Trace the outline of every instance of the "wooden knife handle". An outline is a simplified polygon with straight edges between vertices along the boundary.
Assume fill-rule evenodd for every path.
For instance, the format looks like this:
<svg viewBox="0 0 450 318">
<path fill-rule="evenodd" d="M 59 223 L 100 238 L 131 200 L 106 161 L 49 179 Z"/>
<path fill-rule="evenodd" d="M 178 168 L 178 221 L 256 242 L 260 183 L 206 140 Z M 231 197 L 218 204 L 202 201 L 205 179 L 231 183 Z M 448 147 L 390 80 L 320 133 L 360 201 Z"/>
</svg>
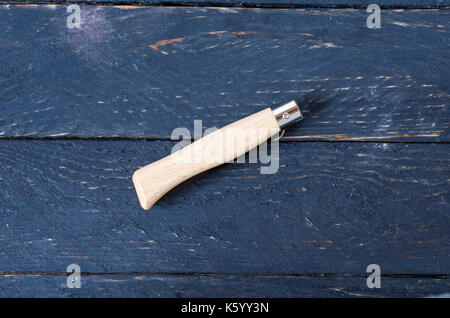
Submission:
<svg viewBox="0 0 450 318">
<path fill-rule="evenodd" d="M 234 122 L 199 139 L 185 147 L 159 160 L 137 170 L 132 177 L 139 201 L 143 209 L 148 210 L 164 195 L 173 188 L 184 181 L 198 174 L 239 157 L 249 151 L 253 149 L 280 131 L 280 120 L 284 118 L 278 117 L 269 107 L 259 112 Z"/>
</svg>

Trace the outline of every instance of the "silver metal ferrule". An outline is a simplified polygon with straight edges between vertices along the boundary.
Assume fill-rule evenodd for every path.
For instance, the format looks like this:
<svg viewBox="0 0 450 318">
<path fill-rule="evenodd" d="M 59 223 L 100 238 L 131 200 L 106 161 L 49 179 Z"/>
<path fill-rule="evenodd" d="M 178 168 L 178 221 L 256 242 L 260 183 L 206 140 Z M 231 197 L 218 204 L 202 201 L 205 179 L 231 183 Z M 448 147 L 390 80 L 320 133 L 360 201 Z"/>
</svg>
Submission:
<svg viewBox="0 0 450 318">
<path fill-rule="evenodd" d="M 303 116 L 296 102 L 297 101 L 292 101 L 290 102 L 272 110 L 273 115 L 275 116 L 278 124 L 281 130 L 287 126 L 297 122 L 303 119 Z"/>
</svg>

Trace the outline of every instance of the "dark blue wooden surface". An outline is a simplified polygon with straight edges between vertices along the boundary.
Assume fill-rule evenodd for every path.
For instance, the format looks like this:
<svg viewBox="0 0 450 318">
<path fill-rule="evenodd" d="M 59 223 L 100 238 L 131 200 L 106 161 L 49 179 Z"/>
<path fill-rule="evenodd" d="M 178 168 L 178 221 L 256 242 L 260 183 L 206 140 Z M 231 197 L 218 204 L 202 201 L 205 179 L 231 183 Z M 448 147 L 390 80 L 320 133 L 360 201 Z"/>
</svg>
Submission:
<svg viewBox="0 0 450 318">
<path fill-rule="evenodd" d="M 0 96 L 0 136 L 131 137 L 169 137 L 175 126 L 193 128 L 193 119 L 202 119 L 206 127 L 219 127 L 269 106 L 275 106 L 288 100 L 297 99 L 305 113 L 305 121 L 287 131 L 286 137 L 299 140 L 449 141 L 448 78 L 450 41 L 448 35 L 449 19 L 448 10 L 387 10 L 382 13 L 382 29 L 370 30 L 365 25 L 368 14 L 363 10 L 298 10 L 175 8 L 153 7 L 128 10 L 110 7 L 82 6 L 83 28 L 67 29 L 65 6 L 50 8 L 42 6 L 5 8 L 0 11 L 0 28 L 6 31 L 0 39 L 2 92 Z"/>
<path fill-rule="evenodd" d="M 67 276 L 63 274 L 25 275 L 0 275 L 0 297 L 36 297 L 37 295 L 51 297 L 212 297 L 253 297 L 257 295 L 261 297 L 381 297 L 388 295 L 394 297 L 416 297 L 441 296 L 440 290 L 448 290 L 447 280 L 442 278 L 425 279 L 421 278 L 398 278 L 384 277 L 383 282 L 383 289 L 376 289 L 370 290 L 366 288 L 366 277 L 344 277 L 272 276 L 205 275 L 176 275 L 138 273 L 140 274 L 106 274 L 86 275 L 82 276 L 82 289 L 70 289 L 66 287 Z"/>
<path fill-rule="evenodd" d="M 269 9 L 82 6 L 83 22 L 81 30 L 67 29 L 65 6 L 0 6 L 0 12 L 0 150 L 0 296 L 107 296 L 202 296 L 269 296 L 273 297 L 330 296 L 342 297 L 375 296 L 427 296 L 449 292 L 449 143 L 448 78 L 449 62 L 448 9 L 383 10 L 381 30 L 365 28 L 365 9 Z M 203 119 L 204 127 L 220 126 L 261 109 L 297 98 L 305 113 L 305 121 L 288 131 L 280 144 L 280 169 L 275 175 L 260 175 L 259 164 L 229 164 L 216 169 L 173 191 L 147 212 L 140 209 L 130 178 L 135 169 L 170 153 L 175 142 L 167 140 L 175 127 L 185 126 L 192 130 L 194 119 Z M 383 276 L 381 289 L 368 289 L 365 281 L 367 264 L 380 264 Z M 70 289 L 65 286 L 67 264 L 79 263 L 82 273 L 82 289 Z"/>
<path fill-rule="evenodd" d="M 60 273 L 69 263 L 78 263 L 86 273 L 201 273 L 288 276 L 302 274 L 364 275 L 367 264 L 379 263 L 385 274 L 447 275 L 448 255 L 448 145 L 425 144 L 307 143 L 281 143 L 281 169 L 276 175 L 260 175 L 258 164 L 229 164 L 210 173 L 168 195 L 147 213 L 141 210 L 135 196 L 130 177 L 131 173 L 142 164 L 160 158 L 170 152 L 171 142 L 158 141 L 5 141 L 0 142 L 0 163 L 2 212 L 1 244 L 3 256 L 0 270 L 4 273 Z M 418 290 L 411 293 L 419 296 L 423 291 Z M 435 286 L 448 286 L 446 281 Z"/>
</svg>

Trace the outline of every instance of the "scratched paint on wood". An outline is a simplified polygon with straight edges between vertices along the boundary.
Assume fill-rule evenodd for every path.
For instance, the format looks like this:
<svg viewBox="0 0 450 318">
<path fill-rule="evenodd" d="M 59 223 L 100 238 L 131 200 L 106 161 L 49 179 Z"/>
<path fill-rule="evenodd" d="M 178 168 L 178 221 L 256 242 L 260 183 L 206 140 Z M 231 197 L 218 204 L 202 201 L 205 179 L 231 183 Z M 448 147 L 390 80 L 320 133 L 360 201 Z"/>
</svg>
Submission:
<svg viewBox="0 0 450 318">
<path fill-rule="evenodd" d="M 229 1 L 220 0 L 157 0 L 72 0 L 71 3 L 81 3 L 100 4 L 105 3 L 118 5 L 120 8 L 125 10 L 136 7 L 136 4 L 141 5 L 159 5 L 170 4 L 212 6 L 210 5 L 223 6 L 238 6 L 273 7 L 278 7 L 293 8 L 297 6 L 314 8 L 321 7 L 342 7 L 340 8 L 362 7 L 366 8 L 370 4 L 374 2 L 370 0 L 323 0 L 319 1 L 309 0 L 227 0 Z M 377 4 L 384 8 L 443 8 L 450 5 L 449 0 L 377 0 Z M 59 1 L 53 0 L 28 0 L 27 3 L 60 3 Z M 12 3 L 10 4 L 25 2 L 22 0 L 3 0 L 3 3 Z"/>
<path fill-rule="evenodd" d="M 139 167 L 168 154 L 174 143 L 157 141 L 16 141 L 2 140 L 0 144 L 0 192 L 2 225 L 0 229 L 1 272 L 16 271 L 59 271 L 70 263 L 77 263 L 88 272 L 201 272 L 224 273 L 364 273 L 368 264 L 380 262 L 384 274 L 447 274 L 448 254 L 449 146 L 435 144 L 282 143 L 280 149 L 280 167 L 277 174 L 261 176 L 258 164 L 230 164 L 215 170 L 171 192 L 147 212 L 140 208 L 131 180 L 132 172 Z"/>
<path fill-rule="evenodd" d="M 449 153 L 448 142 L 448 12 L 444 10 L 382 10 L 382 30 L 365 29 L 366 9 L 310 9 L 290 10 L 222 8 L 181 8 L 81 6 L 83 21 L 81 30 L 67 29 L 65 5 L 0 5 L 0 135 L 0 202 L 0 296 L 141 296 L 156 297 L 251 296 L 268 297 L 330 296 L 344 297 L 440 295 L 448 291 L 448 213 Z M 168 138 L 174 127 L 185 126 L 192 130 L 193 119 L 202 119 L 205 127 L 218 127 L 269 106 L 296 99 L 301 103 L 306 119 L 283 136 L 279 173 L 261 176 L 258 164 L 228 164 L 187 183 L 162 199 L 149 213 L 140 209 L 130 180 L 133 170 L 170 153 L 173 142 L 149 139 L 137 141 L 136 137 Z M 384 288 L 372 291 L 365 287 L 366 266 L 371 263 L 381 264 Z M 69 263 L 81 264 L 83 289 L 66 289 L 64 270 Z M 381 6 L 409 7 L 442 6 L 445 2 L 419 0 L 379 2 Z M 427 144 L 391 143 L 421 140 Z M 121 141 L 103 139 L 120 135 Z M 364 4 L 353 0 L 345 6 Z M 342 3 L 337 1 L 321 2 L 325 5 Z M 242 4 L 265 4 L 249 0 Z M 45 137 L 68 140 L 39 140 Z M 333 142 L 297 142 L 316 140 Z"/>
<path fill-rule="evenodd" d="M 449 48 L 447 10 L 383 10 L 383 27 L 375 31 L 365 26 L 367 14 L 364 10 L 288 10 L 221 8 L 183 8 L 149 7 L 125 10 L 113 7 L 82 6 L 82 29 L 68 29 L 66 25 L 67 14 L 64 6 L 54 6 L 50 9 L 43 6 L 23 7 L 2 5 L 0 12 L 0 28 L 6 31 L 0 40 L 1 89 L 0 96 L 0 137 L 19 136 L 35 137 L 52 136 L 100 137 L 104 136 L 168 138 L 175 127 L 192 128 L 194 119 L 202 119 L 205 127 L 219 127 L 267 107 L 273 107 L 293 99 L 299 102 L 305 114 L 305 121 L 286 132 L 286 139 L 297 140 L 448 141 L 449 131 L 448 88 Z"/>
</svg>

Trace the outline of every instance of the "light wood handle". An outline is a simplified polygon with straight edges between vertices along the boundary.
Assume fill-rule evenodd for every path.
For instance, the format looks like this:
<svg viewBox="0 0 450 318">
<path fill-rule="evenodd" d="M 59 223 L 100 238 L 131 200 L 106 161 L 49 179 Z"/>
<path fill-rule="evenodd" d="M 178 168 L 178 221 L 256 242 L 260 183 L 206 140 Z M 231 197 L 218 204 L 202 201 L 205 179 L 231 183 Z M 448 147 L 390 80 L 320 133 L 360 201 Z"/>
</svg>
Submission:
<svg viewBox="0 0 450 318">
<path fill-rule="evenodd" d="M 164 195 L 173 188 L 184 181 L 198 174 L 239 157 L 249 151 L 253 149 L 280 131 L 280 127 L 270 107 L 259 112 L 232 123 L 207 135 L 172 154 L 135 171 L 132 178 L 142 208 L 147 210 Z"/>
</svg>

